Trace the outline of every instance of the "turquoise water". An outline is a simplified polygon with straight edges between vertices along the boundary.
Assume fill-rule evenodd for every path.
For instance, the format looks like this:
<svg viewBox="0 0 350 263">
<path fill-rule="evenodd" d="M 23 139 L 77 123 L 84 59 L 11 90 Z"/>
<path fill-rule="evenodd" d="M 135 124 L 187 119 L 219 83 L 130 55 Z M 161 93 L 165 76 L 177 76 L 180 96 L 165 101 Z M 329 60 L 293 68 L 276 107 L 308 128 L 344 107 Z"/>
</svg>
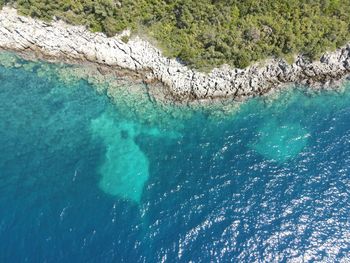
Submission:
<svg viewBox="0 0 350 263">
<path fill-rule="evenodd" d="M 253 262 L 292 262 L 337 261 L 349 259 L 350 213 L 350 154 L 350 89 L 345 84 L 342 92 L 307 93 L 301 89 L 291 89 L 280 94 L 273 99 L 254 99 L 242 105 L 239 110 L 229 114 L 178 107 L 158 106 L 148 99 L 145 86 L 123 82 L 116 88 L 103 83 L 68 77 L 66 72 L 75 72 L 73 67 L 29 62 L 10 56 L 3 56 L 0 74 L 0 262 L 190 262 Z M 138 91 L 137 95 L 129 93 L 130 89 Z"/>
</svg>

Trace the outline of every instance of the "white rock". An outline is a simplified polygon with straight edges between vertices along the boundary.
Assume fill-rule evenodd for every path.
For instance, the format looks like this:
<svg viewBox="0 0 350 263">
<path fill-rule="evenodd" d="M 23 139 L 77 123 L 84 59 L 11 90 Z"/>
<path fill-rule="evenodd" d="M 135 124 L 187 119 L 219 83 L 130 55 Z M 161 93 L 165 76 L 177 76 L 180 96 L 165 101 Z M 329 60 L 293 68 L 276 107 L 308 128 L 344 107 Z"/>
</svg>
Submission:
<svg viewBox="0 0 350 263">
<path fill-rule="evenodd" d="M 229 97 L 241 100 L 268 92 L 272 88 L 283 86 L 287 83 L 311 83 L 314 87 L 327 86 L 346 76 L 350 69 L 350 44 L 331 53 L 326 54 L 318 61 L 310 63 L 299 55 L 294 64 L 290 65 L 281 60 L 269 60 L 249 67 L 245 69 L 237 69 L 224 65 L 220 68 L 213 69 L 210 73 L 206 74 L 192 70 L 175 60 L 164 57 L 159 50 L 146 41 L 138 37 L 133 38 L 126 43 L 120 40 L 124 36 L 130 36 L 130 31 L 126 31 L 110 39 L 104 33 L 92 33 L 82 26 L 73 26 L 60 21 L 55 21 L 50 24 L 28 17 L 19 16 L 14 8 L 4 7 L 0 12 L 0 47 L 4 49 L 25 51 L 29 50 L 40 52 L 44 55 L 78 61 L 85 60 L 117 68 L 123 68 L 145 74 L 145 80 L 155 79 L 168 86 L 168 91 L 179 100 L 199 100 Z"/>
</svg>

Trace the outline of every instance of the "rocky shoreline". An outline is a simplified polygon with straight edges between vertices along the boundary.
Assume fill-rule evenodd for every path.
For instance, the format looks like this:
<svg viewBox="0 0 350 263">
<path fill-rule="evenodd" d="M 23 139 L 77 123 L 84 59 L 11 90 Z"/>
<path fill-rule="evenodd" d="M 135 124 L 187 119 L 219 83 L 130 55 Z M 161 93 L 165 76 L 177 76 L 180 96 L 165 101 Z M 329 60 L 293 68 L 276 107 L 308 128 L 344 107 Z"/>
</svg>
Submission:
<svg viewBox="0 0 350 263">
<path fill-rule="evenodd" d="M 109 39 L 103 33 L 93 33 L 81 26 L 72 26 L 60 21 L 48 23 L 31 18 L 18 15 L 15 9 L 4 7 L 0 12 L 0 48 L 33 55 L 40 58 L 57 61 L 63 61 L 71 63 L 88 63 L 96 65 L 103 71 L 113 72 L 119 75 L 125 75 L 133 77 L 148 83 L 162 83 L 162 88 L 156 85 L 157 90 L 151 93 L 162 93 L 160 97 L 186 103 L 227 99 L 241 101 L 254 96 L 266 94 L 270 91 L 292 84 L 300 84 L 309 86 L 316 89 L 337 87 L 339 83 L 347 77 L 350 72 L 350 44 L 333 52 L 326 53 L 320 60 L 311 62 L 300 56 L 296 58 L 295 63 L 290 65 L 281 59 L 275 59 L 255 64 L 245 69 L 235 69 L 225 66 L 213 70 L 209 73 L 204 73 L 191 69 L 174 59 L 163 57 L 160 51 L 148 42 L 136 37 L 132 38 L 126 44 L 122 40 L 122 34 Z"/>
</svg>

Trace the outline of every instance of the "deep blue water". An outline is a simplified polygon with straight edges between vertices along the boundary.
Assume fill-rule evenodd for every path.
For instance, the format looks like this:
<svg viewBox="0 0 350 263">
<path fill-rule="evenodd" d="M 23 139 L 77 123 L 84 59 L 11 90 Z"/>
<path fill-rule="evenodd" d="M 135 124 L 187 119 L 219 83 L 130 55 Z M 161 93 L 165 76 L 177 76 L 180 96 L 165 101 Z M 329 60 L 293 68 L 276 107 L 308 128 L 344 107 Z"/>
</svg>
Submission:
<svg viewBox="0 0 350 263">
<path fill-rule="evenodd" d="M 212 117 L 208 112 L 193 112 L 185 117 L 180 114 L 169 114 L 172 126 L 125 116 L 118 101 L 114 103 L 103 93 L 99 93 L 84 79 L 69 85 L 54 74 L 42 75 L 42 64 L 38 63 L 28 67 L 0 67 L 0 262 L 249 262 L 332 262 L 350 259 L 350 92 L 347 87 L 343 93 L 325 92 L 316 95 L 297 90 L 284 92 L 273 101 L 254 99 L 242 106 L 239 111 L 223 118 Z"/>
</svg>

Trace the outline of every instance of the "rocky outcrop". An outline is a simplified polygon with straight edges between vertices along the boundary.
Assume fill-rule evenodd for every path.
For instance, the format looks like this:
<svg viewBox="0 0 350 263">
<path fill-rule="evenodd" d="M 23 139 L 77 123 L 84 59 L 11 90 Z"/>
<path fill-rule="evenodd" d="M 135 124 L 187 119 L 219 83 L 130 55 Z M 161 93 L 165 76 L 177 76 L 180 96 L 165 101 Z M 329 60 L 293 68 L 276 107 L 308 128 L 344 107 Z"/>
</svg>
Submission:
<svg viewBox="0 0 350 263">
<path fill-rule="evenodd" d="M 132 38 L 128 43 L 124 43 L 119 35 L 109 39 L 103 33 L 93 33 L 81 26 L 72 26 L 60 21 L 55 21 L 51 23 L 47 23 L 27 17 L 19 16 L 15 9 L 5 7 L 0 13 L 0 48 L 19 51 L 31 51 L 46 57 L 78 62 L 86 61 L 109 67 L 114 70 L 124 69 L 137 74 L 146 82 L 159 81 L 166 87 L 162 90 L 177 101 L 196 101 L 225 98 L 232 98 L 238 100 L 243 100 L 250 97 L 263 94 L 290 83 L 303 84 L 318 88 L 323 87 L 331 87 L 344 78 L 350 71 L 350 44 L 334 52 L 325 54 L 319 61 L 309 62 L 301 56 L 297 57 L 295 63 L 291 65 L 282 60 L 271 60 L 256 64 L 244 69 L 233 69 L 227 66 L 215 69 L 208 73 L 199 72 L 185 66 L 176 60 L 164 57 L 158 49 L 138 37 Z"/>
</svg>

